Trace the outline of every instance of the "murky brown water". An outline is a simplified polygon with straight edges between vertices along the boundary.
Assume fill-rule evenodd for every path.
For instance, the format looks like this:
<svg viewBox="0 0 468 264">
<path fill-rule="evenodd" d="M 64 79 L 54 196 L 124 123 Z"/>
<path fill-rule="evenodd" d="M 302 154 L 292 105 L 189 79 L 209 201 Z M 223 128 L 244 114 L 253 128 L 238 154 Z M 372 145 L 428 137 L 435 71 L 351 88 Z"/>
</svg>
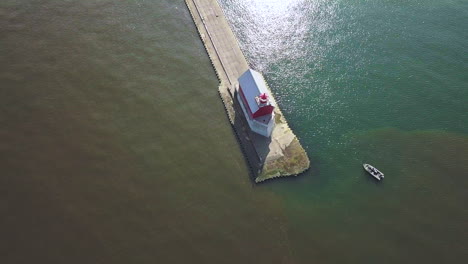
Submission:
<svg viewBox="0 0 468 264">
<path fill-rule="evenodd" d="M 287 223 L 281 200 L 269 191 L 254 187 L 217 93 L 217 80 L 183 2 L 161 1 L 122 3 L 111 1 L 58 2 L 54 1 L 11 1 L 0 4 L 2 40 L 0 104 L 0 161 L 1 165 L 0 190 L 1 263 L 28 263 L 37 261 L 52 263 L 242 263 L 254 259 L 264 263 L 291 258 L 287 241 Z"/>
</svg>

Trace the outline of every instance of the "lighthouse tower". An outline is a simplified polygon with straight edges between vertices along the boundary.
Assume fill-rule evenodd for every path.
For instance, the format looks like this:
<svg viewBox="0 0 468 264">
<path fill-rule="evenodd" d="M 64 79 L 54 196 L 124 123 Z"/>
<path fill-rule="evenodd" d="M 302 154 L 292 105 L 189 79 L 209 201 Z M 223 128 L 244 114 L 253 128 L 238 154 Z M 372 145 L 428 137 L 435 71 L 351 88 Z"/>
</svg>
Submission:
<svg viewBox="0 0 468 264">
<path fill-rule="evenodd" d="M 237 98 L 240 104 L 250 128 L 254 132 L 269 138 L 274 127 L 274 109 L 275 107 L 273 103 L 270 99 L 269 92 L 263 77 L 259 72 L 249 69 L 238 79 L 239 82 L 239 86 L 237 90 Z"/>
</svg>

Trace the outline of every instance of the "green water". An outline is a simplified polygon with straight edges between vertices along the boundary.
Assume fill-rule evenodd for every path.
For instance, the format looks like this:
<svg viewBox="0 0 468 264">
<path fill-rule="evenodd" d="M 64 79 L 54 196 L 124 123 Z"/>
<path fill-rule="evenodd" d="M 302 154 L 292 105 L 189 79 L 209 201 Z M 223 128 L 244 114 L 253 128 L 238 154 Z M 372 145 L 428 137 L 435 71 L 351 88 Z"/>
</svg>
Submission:
<svg viewBox="0 0 468 264">
<path fill-rule="evenodd" d="M 311 157 L 312 169 L 300 177 L 254 185 L 218 95 L 216 77 L 183 0 L 99 1 L 8 0 L 0 3 L 0 229 L 0 262 L 5 263 L 407 263 L 458 263 L 468 259 L 467 209 L 468 131 L 468 38 L 465 27 L 468 23 L 468 4 L 464 1 L 449 0 L 433 1 L 348 1 L 296 0 L 282 1 L 220 0 L 246 55 L 253 66 L 264 73 L 287 119 Z M 386 174 L 385 181 L 376 184 L 360 167 L 363 161 L 373 164 Z"/>
<path fill-rule="evenodd" d="M 466 245 L 468 212 L 465 203 L 467 199 L 468 139 L 468 75 L 467 36 L 462 25 L 468 24 L 468 3 L 460 1 L 280 1 L 226 1 L 222 2 L 246 53 L 253 65 L 264 72 L 287 118 L 311 157 L 313 169 L 297 180 L 272 184 L 271 188 L 284 198 L 290 223 L 290 236 L 297 259 L 329 263 L 456 263 L 467 258 Z M 387 174 L 385 181 L 377 184 L 361 170 L 362 162 L 372 163 Z"/>
</svg>

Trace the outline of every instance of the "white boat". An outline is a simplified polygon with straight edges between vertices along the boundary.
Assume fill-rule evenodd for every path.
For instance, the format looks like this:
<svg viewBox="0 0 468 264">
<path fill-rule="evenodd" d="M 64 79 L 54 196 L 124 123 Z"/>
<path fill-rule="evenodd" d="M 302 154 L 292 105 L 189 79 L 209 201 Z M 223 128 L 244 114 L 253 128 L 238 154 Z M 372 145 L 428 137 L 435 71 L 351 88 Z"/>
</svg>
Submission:
<svg viewBox="0 0 468 264">
<path fill-rule="evenodd" d="M 384 178 L 384 174 L 374 167 L 372 165 L 368 164 L 363 164 L 364 169 L 375 178 L 380 181 L 381 180 Z"/>
</svg>

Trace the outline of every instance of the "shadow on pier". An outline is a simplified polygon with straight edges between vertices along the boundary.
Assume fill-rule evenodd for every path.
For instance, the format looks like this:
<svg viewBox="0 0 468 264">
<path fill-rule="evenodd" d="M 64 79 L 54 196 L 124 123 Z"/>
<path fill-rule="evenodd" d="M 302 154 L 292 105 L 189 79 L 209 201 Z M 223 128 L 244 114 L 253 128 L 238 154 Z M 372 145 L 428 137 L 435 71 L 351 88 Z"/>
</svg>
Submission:
<svg viewBox="0 0 468 264">
<path fill-rule="evenodd" d="M 237 91 L 235 91 L 233 97 L 232 96 L 234 110 L 233 123 L 238 139 L 241 143 L 242 149 L 252 172 L 253 180 L 262 172 L 266 159 L 270 152 L 270 147 L 271 139 L 252 132 L 246 120 L 241 107 L 237 98 Z"/>
</svg>

